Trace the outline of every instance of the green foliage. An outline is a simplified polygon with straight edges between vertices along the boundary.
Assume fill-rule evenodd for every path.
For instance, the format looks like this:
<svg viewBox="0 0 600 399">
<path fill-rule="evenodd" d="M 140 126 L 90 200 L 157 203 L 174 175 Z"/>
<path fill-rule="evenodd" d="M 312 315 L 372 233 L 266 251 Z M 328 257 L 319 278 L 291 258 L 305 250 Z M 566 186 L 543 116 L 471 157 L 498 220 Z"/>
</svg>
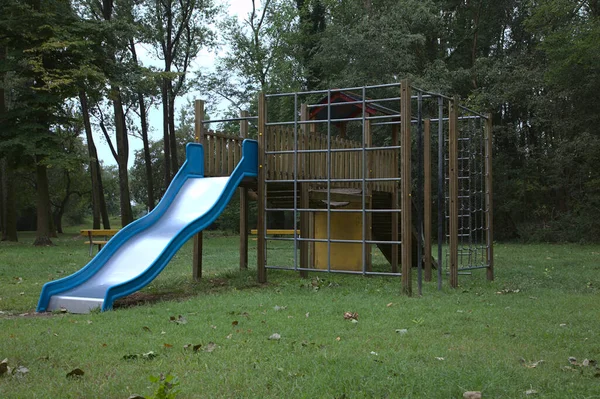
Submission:
<svg viewBox="0 0 600 399">
<path fill-rule="evenodd" d="M 161 375 L 157 376 L 152 376 L 148 378 L 153 384 L 157 385 L 156 389 L 152 395 L 145 398 L 147 399 L 175 399 L 181 391 L 176 387 L 180 384 L 176 377 L 170 374 L 165 375 Z"/>
</svg>

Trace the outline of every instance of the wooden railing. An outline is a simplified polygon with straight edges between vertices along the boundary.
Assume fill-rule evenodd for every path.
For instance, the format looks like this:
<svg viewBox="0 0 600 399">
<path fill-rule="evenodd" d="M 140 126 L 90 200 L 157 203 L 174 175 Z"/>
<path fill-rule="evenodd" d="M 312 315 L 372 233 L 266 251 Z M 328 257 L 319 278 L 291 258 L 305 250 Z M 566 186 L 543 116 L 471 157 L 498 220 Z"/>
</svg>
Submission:
<svg viewBox="0 0 600 399">
<path fill-rule="evenodd" d="M 232 136 L 221 133 L 215 132 L 211 130 L 204 134 L 205 166 L 205 176 L 210 177 L 227 176 L 231 174 L 241 159 L 241 146 L 243 139 L 242 137 Z"/>
<path fill-rule="evenodd" d="M 226 176 L 230 175 L 241 159 L 241 144 L 244 138 L 211 131 L 204 133 L 205 163 L 205 176 L 209 177 Z M 339 137 L 332 136 L 329 145 L 331 149 L 354 149 L 354 151 L 330 152 L 331 171 L 330 179 L 362 179 L 363 156 L 362 143 Z M 399 150 L 389 149 L 366 151 L 367 167 L 367 178 L 392 178 L 398 176 L 398 171 L 394 172 L 394 158 Z M 327 179 L 327 166 L 328 154 L 325 152 L 297 153 L 297 170 L 299 179 Z M 267 154 L 266 159 L 267 180 L 294 180 L 294 153 L 288 153 L 284 154 Z M 267 151 L 294 151 L 294 130 L 283 126 L 271 126 L 267 131 Z M 306 134 L 299 131 L 297 135 L 298 141 L 297 150 L 328 150 L 327 136 L 316 134 Z M 392 191 L 397 183 L 389 181 L 379 181 L 368 184 L 371 189 L 381 191 Z M 362 182 L 339 182 L 331 185 L 335 187 L 350 187 L 361 188 Z"/>
<path fill-rule="evenodd" d="M 310 150 L 345 149 L 356 149 L 352 151 L 333 151 L 328 154 L 331 165 L 330 179 L 362 179 L 363 156 L 362 143 L 338 137 L 332 136 L 328 147 L 327 136 L 315 134 L 306 134 L 299 131 L 297 135 L 298 142 L 297 150 Z M 392 178 L 398 176 L 398 171 L 393 172 L 394 158 L 398 149 L 382 149 L 380 150 L 366 151 L 367 169 L 367 178 Z M 326 180 L 328 173 L 327 168 L 328 152 L 323 152 L 297 153 L 297 170 L 299 179 L 319 179 Z M 294 154 L 289 152 L 284 154 L 270 154 L 266 155 L 267 167 L 267 179 L 274 180 L 294 180 Z M 294 149 L 294 131 L 284 126 L 272 126 L 267 131 L 267 151 L 289 151 Z M 397 182 L 388 181 L 370 182 L 369 187 L 374 190 L 383 191 L 392 191 Z M 361 187 L 361 182 L 340 182 L 331 185 L 337 187 Z"/>
</svg>

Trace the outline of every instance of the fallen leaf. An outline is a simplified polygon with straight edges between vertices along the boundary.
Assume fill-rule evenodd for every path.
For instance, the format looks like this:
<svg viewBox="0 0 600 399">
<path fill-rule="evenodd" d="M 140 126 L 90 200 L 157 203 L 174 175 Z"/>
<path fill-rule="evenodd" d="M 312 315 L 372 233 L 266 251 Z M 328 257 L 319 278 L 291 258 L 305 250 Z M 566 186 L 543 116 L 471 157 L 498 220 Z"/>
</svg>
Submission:
<svg viewBox="0 0 600 399">
<path fill-rule="evenodd" d="M 538 391 L 533 389 L 529 389 L 531 390 L 526 390 L 525 393 L 527 395 L 534 395 L 538 393 Z"/>
<path fill-rule="evenodd" d="M 341 337 L 337 336 L 339 337 L 336 337 L 336 341 L 339 341 L 337 342 L 341 341 Z"/>
<path fill-rule="evenodd" d="M 87 320 L 87 324 L 92 324 L 93 323 L 92 320 Z"/>
<path fill-rule="evenodd" d="M 529 368 L 535 368 L 545 360 L 540 360 L 532 362 L 527 362 L 525 359 L 521 358 L 520 361 L 523 365 L 524 367 Z"/>
<path fill-rule="evenodd" d="M 29 373 L 29 369 L 23 366 L 18 366 L 17 368 L 13 370 L 13 375 L 17 376 L 18 377 L 23 377 L 25 374 Z"/>
<path fill-rule="evenodd" d="M 153 359 L 158 356 L 157 355 L 157 354 L 154 353 L 156 352 L 150 351 L 146 353 L 144 353 L 143 352 L 142 357 L 149 360 Z"/>
<path fill-rule="evenodd" d="M 307 319 L 310 315 L 310 314 L 308 311 L 305 315 Z"/>
<path fill-rule="evenodd" d="M 66 374 L 66 378 L 79 378 L 83 376 L 85 374 L 84 371 L 79 368 L 76 368 Z"/>
<path fill-rule="evenodd" d="M 436 360 L 443 361 L 445 360 L 444 357 L 435 357 Z"/>
<path fill-rule="evenodd" d="M 409 332 L 408 331 L 407 329 L 396 329 L 396 331 L 395 329 L 396 333 L 403 335 Z"/>
<path fill-rule="evenodd" d="M 147 332 L 151 332 L 151 329 L 149 327 L 145 326 L 141 327 L 143 328 L 143 330 Z"/>
<path fill-rule="evenodd" d="M 164 347 L 167 348 L 172 348 L 173 345 L 172 344 L 164 343 Z"/>
<path fill-rule="evenodd" d="M 0 362 L 0 376 L 8 372 L 8 359 L 5 359 Z"/>
<path fill-rule="evenodd" d="M 561 327 L 564 327 L 568 325 L 566 323 L 562 323 L 558 325 Z"/>
<path fill-rule="evenodd" d="M 232 338 L 232 334 L 230 334 L 226 336 L 226 339 L 231 339 Z"/>
<path fill-rule="evenodd" d="M 353 319 L 357 320 L 358 318 L 358 313 L 354 312 L 344 312 L 344 319 L 349 320 Z"/>
<path fill-rule="evenodd" d="M 288 307 L 286 306 L 282 306 L 276 305 L 274 308 L 275 311 L 279 311 L 284 310 Z"/>
<path fill-rule="evenodd" d="M 170 321 L 179 324 L 187 324 L 187 319 L 186 319 L 181 315 L 180 314 L 177 318 L 174 316 L 170 316 Z"/>
<path fill-rule="evenodd" d="M 468 391 L 463 393 L 463 398 L 466 399 L 481 399 L 482 397 L 482 395 L 480 391 Z"/>
<path fill-rule="evenodd" d="M 277 333 L 272 334 L 268 339 L 271 340 L 279 340 L 281 339 L 281 335 Z"/>
<path fill-rule="evenodd" d="M 390 307 L 393 306 L 393 303 L 391 302 L 387 304 L 386 307 Z"/>
<path fill-rule="evenodd" d="M 232 326 L 236 326 L 240 323 L 236 320 L 235 319 L 232 323 L 231 322 Z"/>
<path fill-rule="evenodd" d="M 217 344 L 214 343 L 214 342 L 210 342 L 204 347 L 203 351 L 208 353 L 212 352 L 217 348 Z"/>
</svg>

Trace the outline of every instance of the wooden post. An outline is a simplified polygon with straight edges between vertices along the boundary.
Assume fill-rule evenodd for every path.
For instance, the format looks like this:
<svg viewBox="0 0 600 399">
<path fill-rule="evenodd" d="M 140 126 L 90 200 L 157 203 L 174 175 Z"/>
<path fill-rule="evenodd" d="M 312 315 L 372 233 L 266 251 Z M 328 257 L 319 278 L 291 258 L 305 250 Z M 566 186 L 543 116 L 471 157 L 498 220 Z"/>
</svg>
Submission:
<svg viewBox="0 0 600 399">
<path fill-rule="evenodd" d="M 309 233 L 310 227 L 309 219 L 310 217 L 309 213 L 305 211 L 300 211 L 300 235 L 302 239 L 311 238 Z M 301 241 L 299 245 L 300 253 L 300 267 L 304 269 L 309 268 L 309 242 L 305 241 Z M 309 187 L 308 183 L 299 183 L 300 197 L 300 208 L 305 209 L 309 208 Z M 307 178 L 306 172 L 307 170 L 307 153 L 300 153 L 298 156 L 298 174 L 295 179 L 303 179 Z M 301 124 L 300 133 L 301 137 L 298 141 L 299 145 L 299 149 L 306 149 L 306 145 L 308 138 L 308 124 Z M 301 104 L 301 121 L 308 121 L 308 111 L 307 104 Z M 308 278 L 308 271 L 300 271 L 300 276 L 304 278 Z"/>
<path fill-rule="evenodd" d="M 430 282 L 432 279 L 432 266 L 431 243 L 432 233 L 431 229 L 432 225 L 432 219 L 431 198 L 432 194 L 431 189 L 431 142 L 430 119 L 425 119 L 424 122 L 424 201 L 423 205 L 424 213 L 424 258 L 425 281 Z"/>
<path fill-rule="evenodd" d="M 266 101 L 264 92 L 260 92 L 258 100 L 258 181 L 257 192 L 258 196 L 257 205 L 257 278 L 259 283 L 266 283 L 267 279 L 266 270 L 266 242 L 265 238 L 266 230 L 266 186 L 265 182 L 266 176 L 265 154 L 266 146 Z"/>
<path fill-rule="evenodd" d="M 411 201 L 412 197 L 411 156 L 411 88 L 408 80 L 402 80 L 401 85 L 401 207 L 401 221 L 402 255 L 401 263 L 402 271 L 402 293 L 408 295 L 412 295 L 412 281 L 411 277 L 412 257 L 412 206 Z"/>
<path fill-rule="evenodd" d="M 450 283 L 451 288 L 458 288 L 458 204 L 458 133 L 457 129 L 458 113 L 458 100 L 455 98 L 449 102 L 449 144 L 448 148 L 449 154 L 449 234 L 450 258 L 449 259 Z"/>
<path fill-rule="evenodd" d="M 202 276 L 202 264 L 203 242 L 203 233 L 199 232 L 194 237 L 192 268 L 193 274 L 193 279 L 196 281 L 200 280 Z M 195 141 L 204 145 L 204 127 L 202 123 L 204 119 L 204 101 L 200 100 L 196 100 L 194 105 L 195 113 L 195 124 L 194 129 L 195 137 Z M 204 152 L 204 161 L 206 165 L 206 157 L 211 155 Z"/>
<path fill-rule="evenodd" d="M 486 197 L 486 207 L 487 211 L 486 218 L 487 240 L 487 279 L 491 281 L 494 279 L 494 259 L 493 236 L 493 189 L 492 168 L 493 132 L 492 115 L 488 113 L 485 127 L 487 140 L 486 147 L 485 171 Z"/>
<path fill-rule="evenodd" d="M 239 187 L 240 203 L 240 270 L 246 270 L 248 267 L 248 187 Z M 248 121 L 244 120 L 240 122 L 240 137 L 246 138 L 248 134 Z M 244 118 L 249 116 L 248 111 L 240 111 L 240 117 Z M 230 152 L 228 156 L 232 157 L 235 152 Z"/>
<path fill-rule="evenodd" d="M 399 239 L 398 229 L 399 225 L 399 212 L 392 212 L 391 217 L 392 232 L 391 241 L 398 241 Z M 399 185 L 397 181 L 393 181 L 392 184 L 391 203 L 391 210 L 399 210 L 398 201 L 398 195 Z M 398 254 L 399 244 L 392 244 L 391 267 L 392 273 L 398 273 Z M 392 172 L 392 177 L 397 178 L 399 175 L 399 162 L 398 156 L 399 152 L 398 148 L 393 150 L 392 165 L 391 164 Z M 392 146 L 399 146 L 398 133 L 398 125 L 392 125 Z"/>
</svg>

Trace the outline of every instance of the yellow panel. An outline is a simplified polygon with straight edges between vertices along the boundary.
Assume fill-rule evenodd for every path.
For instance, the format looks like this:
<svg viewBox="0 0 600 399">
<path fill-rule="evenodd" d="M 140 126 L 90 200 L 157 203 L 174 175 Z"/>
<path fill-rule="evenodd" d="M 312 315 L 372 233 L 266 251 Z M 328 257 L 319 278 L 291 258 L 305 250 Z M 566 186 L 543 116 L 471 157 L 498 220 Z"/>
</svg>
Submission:
<svg viewBox="0 0 600 399">
<path fill-rule="evenodd" d="M 331 270 L 337 270 L 362 271 L 362 243 L 331 243 Z M 362 215 L 359 210 L 355 213 L 331 213 L 331 239 L 358 240 L 362 240 Z M 327 239 L 327 212 L 316 212 L 314 216 L 315 239 Z M 315 242 L 315 268 L 322 269 L 327 269 L 328 257 L 327 255 L 328 243 Z M 359 204 L 352 204 L 343 209 L 359 209 Z"/>
</svg>

